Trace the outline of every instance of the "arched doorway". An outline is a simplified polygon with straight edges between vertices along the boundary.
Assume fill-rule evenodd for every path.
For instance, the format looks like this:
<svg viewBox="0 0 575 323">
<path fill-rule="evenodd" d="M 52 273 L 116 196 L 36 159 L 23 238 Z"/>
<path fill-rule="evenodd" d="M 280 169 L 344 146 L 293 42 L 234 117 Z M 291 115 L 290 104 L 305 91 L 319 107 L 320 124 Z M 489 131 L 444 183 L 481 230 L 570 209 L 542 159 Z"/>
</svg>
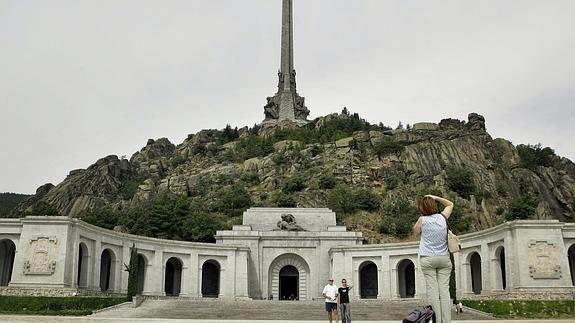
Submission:
<svg viewBox="0 0 575 323">
<path fill-rule="evenodd" d="M 218 262 L 214 260 L 207 260 L 202 266 L 202 285 L 201 292 L 203 297 L 217 298 L 219 294 L 220 286 L 220 266 Z"/>
<path fill-rule="evenodd" d="M 145 284 L 145 278 L 147 262 L 145 258 L 142 254 L 138 254 L 137 257 L 137 272 L 136 276 L 137 284 L 137 294 L 139 295 L 143 293 Z"/>
<path fill-rule="evenodd" d="M 308 294 L 308 274 L 310 271 L 309 267 L 305 259 L 298 255 L 292 253 L 288 253 L 279 256 L 273 260 L 269 267 L 268 276 L 268 284 L 267 299 L 281 300 L 283 295 L 279 294 L 282 292 L 285 294 L 290 293 L 285 297 L 288 298 L 293 294 L 297 300 L 307 300 L 311 297 Z M 294 280 L 293 276 L 297 271 L 297 279 L 295 284 L 293 284 Z M 291 267 L 295 268 L 295 271 L 292 269 L 285 267 Z M 280 278 L 282 277 L 293 277 L 291 278 Z"/>
<path fill-rule="evenodd" d="M 182 266 L 183 268 L 182 262 L 177 258 L 173 257 L 168 259 L 166 263 L 165 272 L 165 294 L 168 296 L 179 296 L 181 289 L 181 284 Z"/>
<path fill-rule="evenodd" d="M 365 298 L 372 299 L 377 298 L 378 292 L 378 278 L 377 267 L 374 263 L 370 261 L 366 261 L 360 265 L 359 271 L 360 279 L 360 297 Z"/>
<path fill-rule="evenodd" d="M 101 253 L 100 272 L 100 291 L 107 291 L 113 289 L 114 285 L 115 269 L 115 257 L 112 251 L 106 249 Z"/>
<path fill-rule="evenodd" d="M 77 284 L 78 288 L 88 288 L 88 276 L 89 256 L 88 249 L 85 243 L 80 243 L 79 246 L 78 258 L 77 279 Z"/>
<path fill-rule="evenodd" d="M 503 290 L 507 289 L 506 288 L 506 274 L 505 255 L 505 251 L 504 247 L 501 247 L 497 249 L 496 253 L 496 257 L 497 261 L 496 262 L 498 265 L 497 271 L 496 271 L 499 275 L 498 279 L 500 283 L 499 283 L 497 287 Z"/>
<path fill-rule="evenodd" d="M 404 259 L 398 263 L 397 269 L 398 281 L 398 291 L 401 298 L 413 298 L 415 295 L 415 267 L 413 262 L 408 259 Z"/>
<path fill-rule="evenodd" d="M 12 271 L 14 262 L 15 254 L 16 247 L 13 241 L 9 239 L 4 239 L 0 241 L 0 286 L 7 286 L 11 280 Z"/>
<path fill-rule="evenodd" d="M 469 259 L 470 267 L 470 271 L 472 290 L 474 294 L 481 294 L 482 288 L 482 273 L 481 258 L 478 252 L 473 252 Z"/>
<path fill-rule="evenodd" d="M 279 300 L 295 300 L 299 299 L 298 291 L 299 281 L 299 272 L 294 266 L 288 265 L 282 268 L 279 273 Z"/>
</svg>

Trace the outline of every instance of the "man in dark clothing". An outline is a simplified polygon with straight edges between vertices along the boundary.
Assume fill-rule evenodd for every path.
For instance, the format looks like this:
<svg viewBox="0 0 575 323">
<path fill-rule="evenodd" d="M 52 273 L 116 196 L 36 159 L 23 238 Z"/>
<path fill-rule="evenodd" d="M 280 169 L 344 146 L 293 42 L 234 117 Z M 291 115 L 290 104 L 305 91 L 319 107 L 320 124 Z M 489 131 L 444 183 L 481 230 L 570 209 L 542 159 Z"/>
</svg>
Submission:
<svg viewBox="0 0 575 323">
<path fill-rule="evenodd" d="M 351 323 L 350 307 L 349 300 L 349 290 L 351 290 L 352 286 L 347 284 L 347 283 L 346 279 L 342 279 L 342 287 L 338 288 L 338 294 L 339 306 L 341 310 L 341 317 L 342 323 Z"/>
</svg>

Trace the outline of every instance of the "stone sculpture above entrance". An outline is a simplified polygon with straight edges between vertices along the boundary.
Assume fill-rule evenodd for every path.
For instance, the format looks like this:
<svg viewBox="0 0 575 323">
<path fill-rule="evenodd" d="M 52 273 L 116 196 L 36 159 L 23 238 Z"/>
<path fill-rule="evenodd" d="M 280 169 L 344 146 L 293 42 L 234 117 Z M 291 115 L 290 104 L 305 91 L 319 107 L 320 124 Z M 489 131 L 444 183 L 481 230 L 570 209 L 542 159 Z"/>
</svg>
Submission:
<svg viewBox="0 0 575 323">
<path fill-rule="evenodd" d="M 251 208 L 243 213 L 243 225 L 249 226 L 251 230 L 258 231 L 274 231 L 278 230 L 293 231 L 311 231 L 315 232 L 328 231 L 328 227 L 336 228 L 336 222 L 335 213 L 329 209 L 324 208 Z"/>
</svg>

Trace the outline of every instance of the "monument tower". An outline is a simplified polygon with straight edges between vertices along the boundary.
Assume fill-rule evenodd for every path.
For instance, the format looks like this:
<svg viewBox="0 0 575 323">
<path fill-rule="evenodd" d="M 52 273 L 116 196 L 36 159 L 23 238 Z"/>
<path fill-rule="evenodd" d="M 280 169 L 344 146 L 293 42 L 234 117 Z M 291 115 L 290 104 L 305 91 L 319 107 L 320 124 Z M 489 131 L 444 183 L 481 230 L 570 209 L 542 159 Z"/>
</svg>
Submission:
<svg viewBox="0 0 575 323">
<path fill-rule="evenodd" d="M 272 122 L 287 119 L 302 124 L 307 123 L 307 118 L 309 111 L 305 105 L 305 98 L 298 95 L 296 91 L 296 73 L 293 64 L 293 29 L 292 0 L 282 0 L 282 23 L 281 46 L 281 59 L 280 68 L 278 72 L 278 89 L 276 93 L 273 97 L 267 97 L 267 103 L 264 108 L 265 119 L 264 122 Z"/>
</svg>

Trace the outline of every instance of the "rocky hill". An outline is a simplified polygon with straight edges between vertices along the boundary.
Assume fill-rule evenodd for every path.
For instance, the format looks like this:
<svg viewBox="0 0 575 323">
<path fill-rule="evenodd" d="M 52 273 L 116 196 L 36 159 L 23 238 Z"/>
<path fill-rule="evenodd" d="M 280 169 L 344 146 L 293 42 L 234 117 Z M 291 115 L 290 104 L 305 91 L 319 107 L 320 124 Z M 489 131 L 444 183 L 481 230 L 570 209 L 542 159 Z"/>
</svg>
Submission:
<svg viewBox="0 0 575 323">
<path fill-rule="evenodd" d="M 73 170 L 61 184 L 47 184 L 37 189 L 36 194 L 20 204 L 17 214 L 58 214 L 74 217 L 86 217 L 97 224 L 102 213 L 95 212 L 103 208 L 123 214 L 135 209 L 148 207 L 161 195 L 184 197 L 190 213 L 200 209 L 224 220 L 219 224 L 224 227 L 238 222 L 242 210 L 250 206 L 330 207 L 337 212 L 339 221 L 350 229 L 363 231 L 369 243 L 408 237 L 410 225 L 417 214 L 414 203 L 422 194 L 435 193 L 448 196 L 456 202 L 457 231 L 462 232 L 486 228 L 513 218 L 553 218 L 568 222 L 575 218 L 575 164 L 568 159 L 555 156 L 553 150 L 535 145 L 514 145 L 503 138 L 492 139 L 486 131 L 484 117 L 471 112 L 467 121 L 446 118 L 438 123 L 422 123 L 391 129 L 382 125 L 372 125 L 344 109 L 341 113 L 318 118 L 302 128 L 287 122 L 238 129 L 205 130 L 189 135 L 185 141 L 177 146 L 165 139 L 151 140 L 128 160 L 112 156 L 104 157 L 86 169 Z M 124 230 L 139 233 L 133 222 L 114 222 L 108 223 L 125 225 Z M 170 237 L 174 235 L 157 233 L 152 235 Z M 175 235 L 176 238 L 189 239 L 184 235 Z"/>
</svg>

